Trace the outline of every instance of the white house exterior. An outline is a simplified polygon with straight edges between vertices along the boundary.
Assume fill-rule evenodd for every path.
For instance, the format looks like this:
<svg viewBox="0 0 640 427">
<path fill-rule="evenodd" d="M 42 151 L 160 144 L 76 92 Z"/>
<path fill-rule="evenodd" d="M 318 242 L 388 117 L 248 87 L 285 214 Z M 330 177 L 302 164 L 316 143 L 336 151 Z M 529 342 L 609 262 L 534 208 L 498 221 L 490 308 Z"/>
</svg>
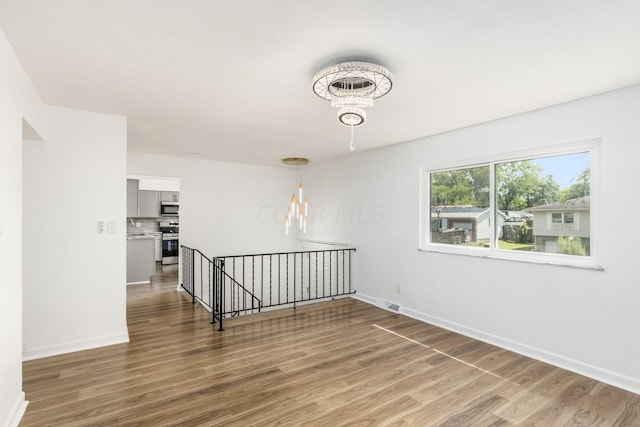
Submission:
<svg viewBox="0 0 640 427">
<path fill-rule="evenodd" d="M 533 207 L 528 210 L 534 215 L 533 226 L 534 241 L 537 251 L 549 253 L 556 253 L 558 237 L 562 236 L 567 237 L 581 238 L 584 242 L 588 244 L 590 239 L 590 196 L 572 199 L 562 203 L 559 202 Z"/>
<path fill-rule="evenodd" d="M 483 242 L 488 243 L 490 239 L 491 233 L 489 207 L 459 206 L 441 206 L 432 208 L 431 217 L 432 228 L 437 228 L 445 230 L 450 229 L 460 229 L 465 230 L 467 242 Z M 504 213 L 498 211 L 496 216 L 499 230 L 502 230 L 502 227 L 507 217 Z"/>
</svg>

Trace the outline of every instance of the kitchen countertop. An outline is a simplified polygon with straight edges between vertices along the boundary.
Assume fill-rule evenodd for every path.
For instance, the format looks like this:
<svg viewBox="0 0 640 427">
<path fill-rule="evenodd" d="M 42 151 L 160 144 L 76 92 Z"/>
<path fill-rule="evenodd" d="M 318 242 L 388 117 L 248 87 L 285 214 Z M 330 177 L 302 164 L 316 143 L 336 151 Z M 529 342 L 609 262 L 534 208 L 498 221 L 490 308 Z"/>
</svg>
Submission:
<svg viewBox="0 0 640 427">
<path fill-rule="evenodd" d="M 127 235 L 127 240 L 133 240 L 152 239 L 161 238 L 163 233 L 159 232 L 150 232 L 152 233 L 147 233 L 135 234 L 137 233 Z"/>
</svg>

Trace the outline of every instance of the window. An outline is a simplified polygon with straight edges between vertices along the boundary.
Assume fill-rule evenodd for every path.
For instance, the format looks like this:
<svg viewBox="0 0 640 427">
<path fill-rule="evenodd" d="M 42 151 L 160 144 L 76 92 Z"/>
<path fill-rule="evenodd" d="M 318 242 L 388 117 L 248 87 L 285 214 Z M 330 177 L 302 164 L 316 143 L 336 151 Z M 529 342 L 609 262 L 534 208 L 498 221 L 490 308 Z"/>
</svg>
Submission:
<svg viewBox="0 0 640 427">
<path fill-rule="evenodd" d="M 489 166 L 484 166 L 431 173 L 430 185 L 431 203 L 431 229 L 430 238 L 432 243 L 477 245 L 489 243 L 491 231 L 489 219 L 490 215 L 489 200 L 490 193 L 489 188 Z"/>
<path fill-rule="evenodd" d="M 435 251 L 575 265 L 594 266 L 592 234 L 592 179 L 594 155 L 599 146 L 599 140 L 561 146 L 547 151 L 537 150 L 473 164 L 426 171 L 426 192 L 423 224 L 425 224 L 422 249 Z"/>
</svg>

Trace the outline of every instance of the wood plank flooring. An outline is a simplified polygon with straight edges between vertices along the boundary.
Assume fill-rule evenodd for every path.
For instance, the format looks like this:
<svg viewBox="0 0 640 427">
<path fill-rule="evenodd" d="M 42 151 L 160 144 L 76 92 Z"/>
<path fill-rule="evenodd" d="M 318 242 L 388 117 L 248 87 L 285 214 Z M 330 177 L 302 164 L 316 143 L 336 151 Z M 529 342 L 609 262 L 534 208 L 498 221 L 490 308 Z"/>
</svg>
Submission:
<svg viewBox="0 0 640 427">
<path fill-rule="evenodd" d="M 209 322 L 209 314 L 198 305 L 192 305 L 184 293 L 176 293 L 177 271 L 175 266 L 165 267 L 150 285 L 128 286 L 128 310 L 130 343 L 24 362 L 24 389 L 30 402 L 20 426 L 269 426 L 273 425 L 314 426 L 607 426 L 640 426 L 640 396 L 415 320 L 394 314 L 350 298 L 229 320 L 221 334 Z"/>
</svg>

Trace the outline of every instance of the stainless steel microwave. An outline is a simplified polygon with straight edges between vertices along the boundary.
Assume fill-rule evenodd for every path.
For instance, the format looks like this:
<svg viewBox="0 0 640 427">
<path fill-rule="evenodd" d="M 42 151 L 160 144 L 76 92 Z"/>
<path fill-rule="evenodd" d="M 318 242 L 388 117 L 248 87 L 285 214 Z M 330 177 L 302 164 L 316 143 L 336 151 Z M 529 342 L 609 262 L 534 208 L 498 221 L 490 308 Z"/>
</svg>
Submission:
<svg viewBox="0 0 640 427">
<path fill-rule="evenodd" d="M 162 202 L 161 205 L 161 216 L 178 216 L 179 214 L 179 202 Z"/>
</svg>

